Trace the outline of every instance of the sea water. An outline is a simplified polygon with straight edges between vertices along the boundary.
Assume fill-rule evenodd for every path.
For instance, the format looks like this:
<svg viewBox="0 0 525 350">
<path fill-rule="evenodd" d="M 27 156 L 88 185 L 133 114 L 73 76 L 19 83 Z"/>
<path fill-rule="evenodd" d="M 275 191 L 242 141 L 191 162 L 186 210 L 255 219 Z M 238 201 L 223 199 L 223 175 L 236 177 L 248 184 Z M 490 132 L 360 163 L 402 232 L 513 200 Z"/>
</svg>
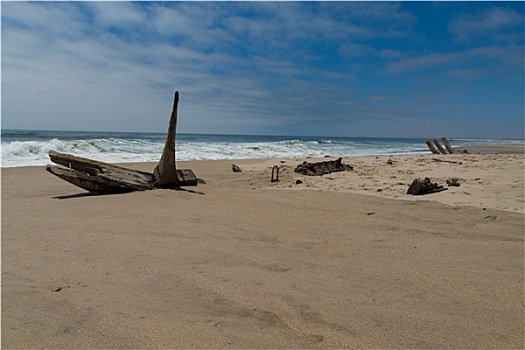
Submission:
<svg viewBox="0 0 525 350">
<path fill-rule="evenodd" d="M 176 160 L 194 160 L 245 159 L 323 157 L 325 156 L 344 157 L 370 155 L 398 155 L 421 154 L 429 152 L 424 139 L 408 138 L 365 138 L 343 137 L 280 136 L 188 134 L 176 133 Z M 158 162 L 164 146 L 166 133 L 136 133 L 15 130 L 1 130 L 2 167 L 27 166 L 41 166 L 51 163 L 48 156 L 49 149 L 110 163 Z M 462 139 L 448 139 L 453 147 L 496 143 L 494 140 Z M 524 141 L 498 140 L 498 143 L 510 144 Z"/>
</svg>

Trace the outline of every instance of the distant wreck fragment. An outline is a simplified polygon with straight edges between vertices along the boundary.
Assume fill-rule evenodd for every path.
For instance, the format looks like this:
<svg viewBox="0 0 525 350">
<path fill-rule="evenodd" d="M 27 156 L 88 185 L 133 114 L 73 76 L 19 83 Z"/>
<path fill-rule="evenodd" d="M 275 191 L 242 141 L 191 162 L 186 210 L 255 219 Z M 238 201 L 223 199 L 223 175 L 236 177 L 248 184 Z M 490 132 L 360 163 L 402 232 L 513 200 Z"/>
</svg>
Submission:
<svg viewBox="0 0 525 350">
<path fill-rule="evenodd" d="M 432 153 L 435 154 L 442 155 L 460 153 L 468 153 L 467 149 L 462 151 L 460 150 L 454 150 L 451 146 L 447 138 L 442 136 L 441 140 L 444 146 L 444 149 L 441 145 L 437 139 L 433 139 L 433 141 L 429 140 L 426 141 L 427 146 Z"/>
<path fill-rule="evenodd" d="M 416 195 L 423 195 L 428 194 L 435 193 L 447 190 L 448 189 L 443 187 L 443 186 L 436 183 L 432 183 L 428 177 L 420 180 L 420 178 L 413 180 L 407 191 L 407 194 Z"/>
<path fill-rule="evenodd" d="M 197 178 L 191 169 L 176 169 L 175 154 L 175 141 L 179 92 L 175 91 L 174 103 L 165 144 L 161 158 L 153 173 L 144 172 L 85 158 L 78 157 L 50 150 L 49 154 L 51 161 L 65 167 L 47 166 L 46 170 L 56 176 L 81 188 L 91 192 L 106 194 L 148 190 L 159 188 L 169 188 L 181 186 L 192 186 L 197 185 Z"/>
<path fill-rule="evenodd" d="M 310 176 L 320 176 L 334 172 L 354 170 L 351 165 L 342 163 L 342 158 L 338 158 L 337 160 L 330 161 L 326 161 L 314 163 L 307 163 L 306 161 L 296 167 L 295 172 Z"/>
</svg>

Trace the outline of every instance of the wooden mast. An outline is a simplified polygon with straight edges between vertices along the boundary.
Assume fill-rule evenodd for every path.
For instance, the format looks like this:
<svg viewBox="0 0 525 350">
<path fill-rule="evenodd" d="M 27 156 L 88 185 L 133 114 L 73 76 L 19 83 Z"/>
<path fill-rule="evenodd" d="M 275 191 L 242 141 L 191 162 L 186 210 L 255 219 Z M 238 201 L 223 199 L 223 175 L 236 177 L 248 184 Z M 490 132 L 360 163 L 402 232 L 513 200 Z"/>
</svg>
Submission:
<svg viewBox="0 0 525 350">
<path fill-rule="evenodd" d="M 155 187 L 159 188 L 168 187 L 176 185 L 179 185 L 179 181 L 177 173 L 175 158 L 175 140 L 177 120 L 177 113 L 179 97 L 179 92 L 175 91 L 173 108 L 169 124 L 168 131 L 162 155 L 158 164 L 154 170 Z"/>
</svg>

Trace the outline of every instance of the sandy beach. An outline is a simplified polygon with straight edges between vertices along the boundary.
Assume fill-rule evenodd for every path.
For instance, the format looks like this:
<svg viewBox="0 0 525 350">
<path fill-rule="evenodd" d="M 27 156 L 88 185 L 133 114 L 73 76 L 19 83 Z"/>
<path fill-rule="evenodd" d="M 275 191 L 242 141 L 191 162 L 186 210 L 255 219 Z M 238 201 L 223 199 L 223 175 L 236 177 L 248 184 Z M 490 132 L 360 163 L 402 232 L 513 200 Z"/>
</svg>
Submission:
<svg viewBox="0 0 525 350">
<path fill-rule="evenodd" d="M 92 195 L 47 173 L 43 167 L 2 168 L 2 323 L 2 349 L 106 348 L 110 349 L 195 348 L 417 348 L 524 349 L 524 152 L 472 154 L 358 157 L 343 158 L 343 163 L 352 165 L 355 169 L 312 178 L 292 171 L 299 164 L 336 158 L 179 162 L 177 167 L 191 169 L 207 183 L 175 190 L 158 190 L 112 195 Z M 448 190 L 423 196 L 406 195 L 406 190 L 413 179 L 428 177 Z M 154 163 L 127 164 L 138 170 L 153 171 Z M 279 182 L 270 183 L 272 166 L 279 166 Z M 448 188 L 445 180 L 455 177 L 461 186 Z M 239 165 L 243 172 L 232 172 L 231 164 Z"/>
</svg>

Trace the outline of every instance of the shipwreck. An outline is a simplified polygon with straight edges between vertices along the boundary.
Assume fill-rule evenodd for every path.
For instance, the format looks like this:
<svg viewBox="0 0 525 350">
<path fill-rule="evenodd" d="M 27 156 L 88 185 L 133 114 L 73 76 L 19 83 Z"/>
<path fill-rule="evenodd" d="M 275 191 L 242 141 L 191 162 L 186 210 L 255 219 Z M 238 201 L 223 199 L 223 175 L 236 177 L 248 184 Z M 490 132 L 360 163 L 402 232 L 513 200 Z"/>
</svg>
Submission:
<svg viewBox="0 0 525 350">
<path fill-rule="evenodd" d="M 125 192 L 151 190 L 161 188 L 174 188 L 182 186 L 197 186 L 198 180 L 191 169 L 177 169 L 175 158 L 175 145 L 179 92 L 175 91 L 174 102 L 162 155 L 159 162 L 152 173 L 145 172 L 107 163 L 49 150 L 49 156 L 51 161 L 62 166 L 47 165 L 46 170 L 52 174 L 72 184 L 90 192 L 105 194 L 123 193 Z"/>
</svg>

